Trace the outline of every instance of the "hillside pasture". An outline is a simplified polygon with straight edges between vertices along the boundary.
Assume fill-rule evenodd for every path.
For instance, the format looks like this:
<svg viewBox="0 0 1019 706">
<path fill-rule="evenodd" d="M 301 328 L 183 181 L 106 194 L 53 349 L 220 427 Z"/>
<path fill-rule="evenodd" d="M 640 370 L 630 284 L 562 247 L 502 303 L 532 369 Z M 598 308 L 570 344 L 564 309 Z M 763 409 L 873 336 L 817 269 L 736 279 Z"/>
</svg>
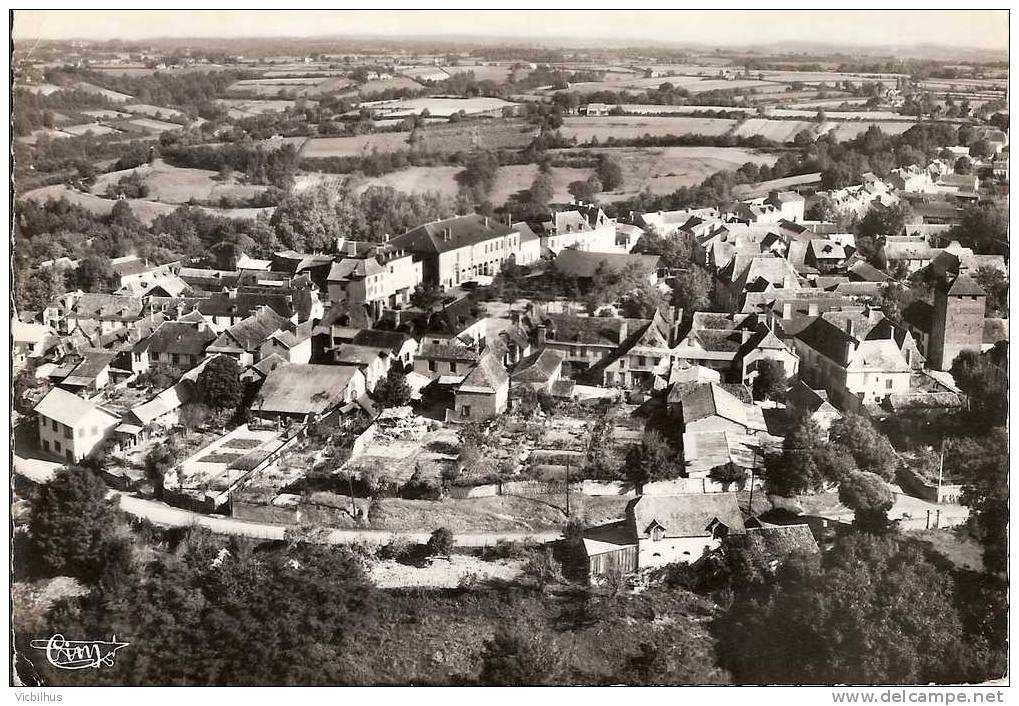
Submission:
<svg viewBox="0 0 1019 706">
<path fill-rule="evenodd" d="M 367 155 L 374 151 L 381 152 L 390 152 L 409 149 L 408 140 L 410 133 L 404 132 L 392 132 L 388 133 L 378 133 L 344 137 L 331 137 L 311 138 L 307 140 L 301 152 L 301 156 L 305 158 L 346 157 Z"/>
<path fill-rule="evenodd" d="M 130 104 L 123 106 L 123 109 L 130 113 L 156 119 L 179 118 L 186 117 L 184 113 L 176 109 L 146 104 Z"/>
<path fill-rule="evenodd" d="M 98 177 L 91 190 L 93 195 L 104 196 L 109 187 L 133 172 L 137 174 L 148 189 L 147 200 L 170 204 L 184 204 L 193 199 L 198 201 L 215 202 L 224 196 L 233 199 L 249 199 L 257 196 L 266 190 L 266 186 L 241 183 L 235 176 L 221 182 L 216 172 L 205 170 L 180 168 L 169 165 L 162 160 L 155 160 L 152 165 L 143 165 L 135 169 L 111 172 Z"/>
<path fill-rule="evenodd" d="M 428 97 L 402 100 L 392 104 L 385 104 L 384 110 L 387 117 L 397 117 L 421 114 L 426 109 L 431 116 L 448 117 L 461 111 L 468 115 L 493 112 L 516 105 L 508 101 L 498 98 L 488 97 L 454 98 Z"/>
<path fill-rule="evenodd" d="M 747 137 L 758 135 L 780 142 L 789 142 L 793 140 L 794 136 L 802 130 L 807 130 L 815 135 L 819 124 L 815 122 L 792 120 L 771 120 L 759 118 L 750 118 L 739 125 L 735 132 L 737 136 Z"/>
<path fill-rule="evenodd" d="M 182 129 L 181 125 L 164 121 L 146 118 L 140 118 L 127 121 L 127 123 L 147 131 L 159 133 L 169 131 Z"/>
<path fill-rule="evenodd" d="M 723 170 L 734 170 L 748 162 L 771 165 L 778 159 L 775 155 L 741 148 L 691 147 L 668 147 L 664 148 L 623 148 L 572 150 L 558 151 L 561 156 L 582 154 L 588 156 L 605 154 L 620 164 L 623 172 L 623 185 L 619 191 L 599 195 L 600 200 L 613 201 L 631 198 L 646 188 L 655 195 L 672 193 L 681 187 L 697 185 L 710 175 Z"/>
<path fill-rule="evenodd" d="M 419 83 L 409 78 L 397 76 L 391 79 L 387 79 L 371 80 L 357 86 L 355 92 L 363 96 L 368 96 L 390 90 L 420 90 L 424 87 Z"/>
<path fill-rule="evenodd" d="M 268 113 L 275 113 L 282 112 L 297 105 L 295 100 L 254 100 L 232 99 L 217 99 L 216 103 L 226 109 L 229 117 L 236 119 L 242 119 Z M 313 101 L 307 102 L 314 105 Z"/>
<path fill-rule="evenodd" d="M 108 216 L 118 200 L 102 198 L 93 194 L 77 191 L 65 185 L 54 185 L 30 191 L 23 194 L 23 198 L 39 203 L 63 199 L 73 204 L 81 207 L 97 215 Z M 128 204 L 135 216 L 147 226 L 157 217 L 172 212 L 180 206 L 141 199 L 126 199 L 122 201 Z M 204 207 L 197 207 L 211 214 L 241 220 L 253 220 L 261 214 L 271 215 L 274 208 L 250 208 L 228 209 Z"/>
<path fill-rule="evenodd" d="M 866 131 L 871 125 L 875 125 L 881 129 L 886 135 L 896 135 L 901 134 L 910 128 L 916 123 L 904 121 L 891 122 L 885 121 L 853 121 L 835 123 L 832 131 L 837 141 L 843 141 L 852 139 Z"/>
<path fill-rule="evenodd" d="M 132 96 L 107 89 L 85 82 L 78 82 L 73 84 L 72 88 L 86 92 L 101 95 L 113 102 L 118 103 L 130 103 L 135 100 Z"/>
<path fill-rule="evenodd" d="M 596 137 L 599 142 L 604 142 L 611 137 L 618 139 L 634 139 L 648 135 L 656 136 L 689 134 L 720 135 L 727 133 L 737 124 L 735 120 L 704 118 L 637 116 L 608 116 L 604 117 L 566 117 L 560 130 L 565 138 L 576 138 L 578 143 L 585 143 Z"/>
<path fill-rule="evenodd" d="M 417 130 L 416 137 L 419 141 L 415 149 L 429 153 L 467 151 L 478 149 L 522 149 L 527 147 L 537 135 L 538 129 L 525 121 L 513 120 L 494 120 L 489 122 L 446 123 Z"/>
<path fill-rule="evenodd" d="M 75 136 L 81 136 L 90 133 L 96 136 L 118 134 L 120 131 L 108 126 L 98 123 L 84 123 L 86 124 L 68 125 L 61 128 L 62 131 Z"/>
</svg>

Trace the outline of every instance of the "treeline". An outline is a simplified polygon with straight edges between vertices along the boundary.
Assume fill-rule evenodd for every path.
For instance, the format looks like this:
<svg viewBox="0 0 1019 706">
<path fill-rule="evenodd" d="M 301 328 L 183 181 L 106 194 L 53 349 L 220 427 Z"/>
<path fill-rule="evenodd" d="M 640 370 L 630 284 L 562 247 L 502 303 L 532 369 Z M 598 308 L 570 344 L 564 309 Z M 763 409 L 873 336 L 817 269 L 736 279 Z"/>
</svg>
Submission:
<svg viewBox="0 0 1019 706">
<path fill-rule="evenodd" d="M 270 148 L 245 141 L 218 145 L 174 145 L 162 148 L 162 157 L 175 166 L 225 172 L 237 171 L 246 174 L 250 183 L 272 185 L 286 192 L 292 187 L 298 164 L 298 151 L 293 145 L 285 144 L 277 148 Z"/>
<path fill-rule="evenodd" d="M 15 135 L 26 135 L 37 129 L 54 127 L 54 112 L 65 111 L 73 112 L 82 110 L 109 109 L 115 108 L 115 104 L 103 95 L 78 89 L 65 89 L 46 95 L 21 88 L 15 88 L 12 104 L 12 126 Z"/>
</svg>

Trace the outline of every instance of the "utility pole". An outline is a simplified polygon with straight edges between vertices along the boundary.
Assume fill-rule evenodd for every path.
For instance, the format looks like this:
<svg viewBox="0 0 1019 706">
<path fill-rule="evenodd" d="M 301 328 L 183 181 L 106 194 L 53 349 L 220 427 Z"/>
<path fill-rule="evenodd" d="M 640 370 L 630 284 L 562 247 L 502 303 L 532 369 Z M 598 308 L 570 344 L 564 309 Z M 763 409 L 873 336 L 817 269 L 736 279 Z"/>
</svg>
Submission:
<svg viewBox="0 0 1019 706">
<path fill-rule="evenodd" d="M 937 491 L 936 502 L 940 502 L 943 479 L 944 460 L 945 448 L 945 440 L 943 437 L 941 445 L 939 464 L 938 487 Z"/>
<path fill-rule="evenodd" d="M 565 474 L 565 494 L 566 496 L 565 500 L 566 510 L 567 517 L 570 517 L 570 496 L 569 491 L 570 477 L 569 473 L 570 469 L 570 465 L 567 459 Z"/>
</svg>

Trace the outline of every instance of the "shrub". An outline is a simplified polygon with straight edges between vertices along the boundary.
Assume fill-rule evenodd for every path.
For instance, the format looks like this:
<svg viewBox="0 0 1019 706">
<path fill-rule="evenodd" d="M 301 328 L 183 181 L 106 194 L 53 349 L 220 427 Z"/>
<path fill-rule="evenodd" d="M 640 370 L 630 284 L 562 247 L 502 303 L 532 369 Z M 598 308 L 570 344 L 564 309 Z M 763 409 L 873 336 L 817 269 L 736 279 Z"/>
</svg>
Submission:
<svg viewBox="0 0 1019 706">
<path fill-rule="evenodd" d="M 442 556 L 449 557 L 455 544 L 455 539 L 452 531 L 445 527 L 441 527 L 433 531 L 426 545 L 429 556 Z"/>
</svg>

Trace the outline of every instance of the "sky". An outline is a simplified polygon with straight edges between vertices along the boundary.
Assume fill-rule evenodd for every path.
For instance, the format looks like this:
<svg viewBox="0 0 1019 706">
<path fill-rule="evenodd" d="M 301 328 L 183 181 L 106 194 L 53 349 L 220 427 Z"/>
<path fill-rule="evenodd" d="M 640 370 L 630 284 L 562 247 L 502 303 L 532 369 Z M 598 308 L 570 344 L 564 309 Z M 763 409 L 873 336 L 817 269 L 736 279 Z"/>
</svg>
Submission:
<svg viewBox="0 0 1019 706">
<path fill-rule="evenodd" d="M 1003 10 L 948 11 L 817 10 L 699 11 L 552 11 L 450 10 L 294 11 L 190 10 L 186 11 L 76 10 L 23 10 L 14 12 L 14 39 L 148 39 L 158 37 L 298 37 L 332 35 L 413 36 L 418 35 L 473 35 L 483 37 L 533 38 L 536 42 L 565 36 L 572 40 L 603 37 L 628 40 L 717 45 L 764 44 L 792 40 L 868 46 L 930 44 L 998 50 L 1008 50 L 1008 12 Z"/>
</svg>

